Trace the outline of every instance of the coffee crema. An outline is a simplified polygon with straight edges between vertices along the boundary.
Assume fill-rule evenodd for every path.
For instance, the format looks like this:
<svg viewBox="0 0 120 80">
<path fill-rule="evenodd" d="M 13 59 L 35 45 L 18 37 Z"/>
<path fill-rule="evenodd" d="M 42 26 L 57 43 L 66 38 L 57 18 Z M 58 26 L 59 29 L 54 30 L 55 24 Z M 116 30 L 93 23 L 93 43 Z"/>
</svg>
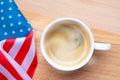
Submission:
<svg viewBox="0 0 120 80">
<path fill-rule="evenodd" d="M 63 23 L 65 24 L 61 23 L 63 24 L 56 25 L 49 30 L 46 36 L 45 41 L 45 46 L 46 52 L 49 58 L 54 62 L 62 66 L 73 66 L 81 63 L 88 55 L 90 48 L 90 42 L 89 37 L 84 29 L 79 25 L 72 23 Z"/>
</svg>

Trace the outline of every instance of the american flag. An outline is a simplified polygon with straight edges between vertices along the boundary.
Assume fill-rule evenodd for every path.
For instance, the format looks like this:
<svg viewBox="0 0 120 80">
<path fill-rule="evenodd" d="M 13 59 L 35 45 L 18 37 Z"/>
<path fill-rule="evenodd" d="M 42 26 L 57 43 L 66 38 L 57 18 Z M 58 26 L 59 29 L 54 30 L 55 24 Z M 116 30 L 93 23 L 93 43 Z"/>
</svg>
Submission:
<svg viewBox="0 0 120 80">
<path fill-rule="evenodd" d="M 37 58 L 35 49 L 34 36 L 34 32 L 31 26 L 27 21 L 20 11 L 18 7 L 16 5 L 14 1 L 15 0 L 0 0 L 0 80 L 32 80 L 33 75 L 37 65 Z"/>
</svg>

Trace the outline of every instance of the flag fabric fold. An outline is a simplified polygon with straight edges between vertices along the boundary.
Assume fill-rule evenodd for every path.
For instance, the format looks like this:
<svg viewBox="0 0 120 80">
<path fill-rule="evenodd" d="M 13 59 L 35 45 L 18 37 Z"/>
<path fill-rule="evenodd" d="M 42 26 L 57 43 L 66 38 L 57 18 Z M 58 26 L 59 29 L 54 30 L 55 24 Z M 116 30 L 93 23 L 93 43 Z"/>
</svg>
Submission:
<svg viewBox="0 0 120 80">
<path fill-rule="evenodd" d="M 27 21 L 18 8 L 15 3 L 14 0 L 0 0 L 0 80 L 32 80 L 33 75 L 37 65 L 37 58 L 35 49 L 34 36 L 34 32 L 31 26 Z"/>
</svg>

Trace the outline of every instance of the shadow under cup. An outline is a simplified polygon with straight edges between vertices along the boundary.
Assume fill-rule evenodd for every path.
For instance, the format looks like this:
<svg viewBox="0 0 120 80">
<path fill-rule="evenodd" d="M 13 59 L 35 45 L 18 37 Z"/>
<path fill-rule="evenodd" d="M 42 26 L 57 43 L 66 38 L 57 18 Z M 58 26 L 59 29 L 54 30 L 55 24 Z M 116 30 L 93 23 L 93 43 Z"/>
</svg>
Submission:
<svg viewBox="0 0 120 80">
<path fill-rule="evenodd" d="M 55 21 L 54 21 L 50 24 L 49 24 L 45 30 L 42 35 L 41 42 L 41 47 L 42 53 L 44 57 L 50 65 L 51 65 L 55 68 L 59 70 L 66 71 L 72 71 L 80 68 L 86 64 L 89 60 L 91 57 L 93 53 L 94 48 L 93 43 L 94 45 L 94 40 L 91 32 L 87 26 L 84 23 L 77 19 L 69 18 L 62 18 Z"/>
</svg>

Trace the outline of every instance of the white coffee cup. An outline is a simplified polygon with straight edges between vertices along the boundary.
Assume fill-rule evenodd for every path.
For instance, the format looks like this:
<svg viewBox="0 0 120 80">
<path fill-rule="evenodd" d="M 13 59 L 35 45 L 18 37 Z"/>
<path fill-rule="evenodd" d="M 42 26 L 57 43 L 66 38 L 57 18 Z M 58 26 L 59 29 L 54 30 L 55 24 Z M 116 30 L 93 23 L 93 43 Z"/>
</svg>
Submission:
<svg viewBox="0 0 120 80">
<path fill-rule="evenodd" d="M 86 24 L 85 24 L 80 20 L 73 18 L 62 18 L 58 19 L 49 24 L 44 31 L 41 38 L 41 45 L 40 43 L 41 47 L 42 54 L 45 59 L 50 65 L 56 69 L 63 71 L 73 71 L 79 69 L 88 63 L 91 58 L 93 54 L 93 51 L 96 50 L 108 50 L 112 47 L 111 46 L 110 44 L 100 43 L 95 43 L 94 40 L 92 32 L 90 30 Z M 72 22 L 79 25 L 84 28 L 89 36 L 90 42 L 90 50 L 88 54 L 88 55 L 85 60 L 83 60 L 80 64 L 73 66 L 62 66 L 52 61 L 47 54 L 45 47 L 45 39 L 48 32 L 52 27 L 55 27 L 53 26 L 59 23 L 66 22 L 64 21 L 71 22 Z"/>
</svg>

